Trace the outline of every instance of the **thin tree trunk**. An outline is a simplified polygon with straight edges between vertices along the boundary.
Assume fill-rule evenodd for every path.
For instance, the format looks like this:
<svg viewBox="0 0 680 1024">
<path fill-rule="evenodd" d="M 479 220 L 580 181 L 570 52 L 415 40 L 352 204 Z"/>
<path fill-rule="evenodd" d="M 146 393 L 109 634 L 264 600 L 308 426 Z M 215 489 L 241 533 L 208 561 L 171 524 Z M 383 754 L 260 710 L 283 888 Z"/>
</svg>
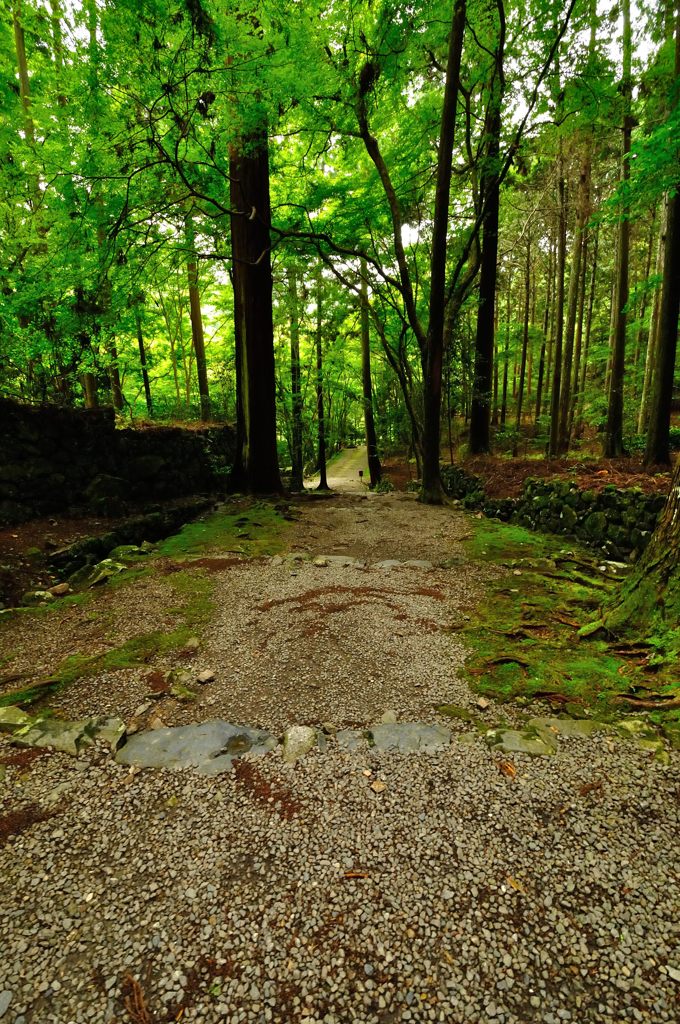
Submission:
<svg viewBox="0 0 680 1024">
<path fill-rule="evenodd" d="M 24 119 L 24 130 L 27 141 L 31 147 L 35 145 L 35 132 L 33 119 L 31 114 L 30 81 L 26 55 L 24 30 L 21 20 L 21 3 L 17 2 L 14 6 L 13 15 L 13 25 L 19 84 L 20 97 Z M 37 179 L 34 186 L 37 190 Z"/>
<path fill-rule="evenodd" d="M 543 319 L 541 348 L 540 352 L 535 410 L 535 422 L 536 434 L 539 431 L 546 366 L 546 344 L 550 320 L 550 309 L 552 293 L 552 285 L 554 266 L 554 245 L 551 237 L 550 244 L 548 266 L 546 300 Z"/>
<path fill-rule="evenodd" d="M 294 267 L 288 270 L 288 287 L 290 314 L 290 351 L 291 373 L 292 439 L 291 451 L 292 461 L 291 489 L 295 491 L 302 491 L 304 486 L 303 479 L 302 421 L 303 402 L 301 387 L 299 310 L 297 273 Z"/>
<path fill-rule="evenodd" d="M 446 263 L 450 192 L 461 61 L 466 15 L 466 0 L 455 0 L 449 38 L 445 84 L 440 129 L 434 209 L 430 275 L 430 293 L 428 326 L 423 355 L 423 468 L 421 499 L 428 503 L 440 503 L 442 494 L 440 475 L 441 389 L 446 303 Z"/>
<path fill-rule="evenodd" d="M 595 234 L 590 283 L 590 288 L 585 328 L 585 340 L 580 381 L 577 400 L 575 436 L 580 437 L 583 430 L 583 416 L 588 365 L 588 360 L 592 330 L 594 304 L 595 300 L 597 275 L 599 240 L 599 223 L 595 229 Z"/>
<path fill-rule="evenodd" d="M 98 407 L 98 400 L 96 378 L 94 373 L 88 371 L 83 373 L 82 378 L 85 402 L 85 408 L 92 409 Z"/>
<path fill-rule="evenodd" d="M 589 238 L 586 232 L 583 237 L 582 262 L 578 309 L 576 327 L 573 379 L 570 400 L 569 415 L 566 438 L 566 450 L 568 450 L 572 436 L 576 407 L 578 399 L 583 343 L 583 333 L 585 313 L 585 306 L 588 278 L 588 248 Z"/>
<path fill-rule="evenodd" d="M 319 490 L 328 490 L 326 458 L 326 443 L 325 428 L 323 374 L 323 316 L 322 307 L 323 279 L 320 267 L 317 274 L 316 333 L 316 387 L 318 452 Z"/>
<path fill-rule="evenodd" d="M 623 63 L 622 90 L 624 101 L 623 136 L 621 162 L 621 179 L 624 191 L 623 205 L 619 223 L 619 241 L 617 259 L 616 314 L 611 362 L 607 419 L 604 441 L 603 453 L 606 458 L 615 458 L 624 455 L 623 436 L 623 408 L 627 315 L 625 308 L 628 302 L 629 288 L 629 265 L 630 227 L 628 213 L 628 202 L 625 195 L 630 175 L 629 157 L 631 145 L 632 124 L 631 109 L 631 67 L 632 49 L 630 15 L 630 0 L 622 0 L 623 30 Z"/>
<path fill-rule="evenodd" d="M 140 358 L 140 364 L 142 373 L 146 404 L 146 406 L 149 417 L 153 417 L 153 406 L 147 364 L 147 360 L 140 312 L 137 308 L 135 312 L 137 338 Z"/>
<path fill-rule="evenodd" d="M 638 433 L 644 433 L 647 429 L 649 418 L 650 401 L 656 356 L 662 287 L 658 287 L 654 295 L 648 335 L 643 386 L 637 428 Z M 660 279 L 663 275 L 664 254 L 668 213 L 667 204 L 665 197 L 661 213 L 655 273 Z"/>
<path fill-rule="evenodd" d="M 112 343 L 108 348 L 108 352 L 111 360 L 108 371 L 111 388 L 112 402 L 114 408 L 117 412 L 121 412 L 124 407 L 124 400 L 118 362 L 118 353 L 116 345 Z"/>
<path fill-rule="evenodd" d="M 508 282 L 506 312 L 506 324 L 504 348 L 504 362 L 500 424 L 501 428 L 505 428 L 507 413 L 508 381 L 509 365 L 510 323 L 512 283 L 512 277 L 510 276 Z"/>
<path fill-rule="evenodd" d="M 370 482 L 371 489 L 378 485 L 381 478 L 381 463 L 378 455 L 376 431 L 374 421 L 371 370 L 370 339 L 367 276 L 366 262 L 362 259 L 361 264 L 361 338 L 362 360 L 362 381 L 365 431 Z"/>
<path fill-rule="evenodd" d="M 513 442 L 513 457 L 517 457 L 522 421 L 523 402 L 529 338 L 530 301 L 531 265 L 531 238 L 527 233 L 526 252 L 525 281 L 525 296 L 522 347 L 515 429 L 515 436 Z"/>
<path fill-rule="evenodd" d="M 187 273 L 189 294 L 193 349 L 195 355 L 198 383 L 201 421 L 209 421 L 211 413 L 202 315 L 200 297 L 197 261 L 195 251 L 195 239 L 192 214 L 188 212 L 185 219 L 185 236 L 187 252 Z"/>
<path fill-rule="evenodd" d="M 654 247 L 654 238 L 656 231 L 656 208 L 654 208 L 651 222 L 644 273 L 644 280 L 645 284 L 641 300 L 639 315 L 639 326 L 636 338 L 634 357 L 634 379 L 633 396 L 635 400 L 638 396 L 639 374 L 639 367 L 644 335 L 644 321 L 647 310 L 649 291 L 649 280 Z"/>
<path fill-rule="evenodd" d="M 581 166 L 579 178 L 579 194 L 576 225 L 574 233 L 567 305 L 567 315 L 565 335 L 561 384 L 558 437 L 558 447 L 561 454 L 567 453 L 569 446 L 569 416 L 571 405 L 571 395 L 574 351 L 577 324 L 578 304 L 581 287 L 581 273 L 584 254 L 585 228 L 589 214 L 590 202 L 590 182 L 591 166 L 590 143 L 588 139 Z"/>
<path fill-rule="evenodd" d="M 498 256 L 498 235 L 500 192 L 497 167 L 500 149 L 502 106 L 505 84 L 504 72 L 505 20 L 502 3 L 498 4 L 500 23 L 485 129 L 487 148 L 482 174 L 480 201 L 485 203 L 485 213 L 482 224 L 482 239 L 473 387 L 470 421 L 469 444 L 471 453 L 487 453 L 490 449 L 490 421 L 493 363 L 496 284 Z"/>
<path fill-rule="evenodd" d="M 550 435 L 548 451 L 549 457 L 556 457 L 559 453 L 559 419 L 562 372 L 562 357 L 564 322 L 564 296 L 566 253 L 566 188 L 564 176 L 564 166 L 563 143 L 560 137 L 559 144 L 559 179 L 558 183 L 559 203 L 558 229 L 557 271 L 555 314 L 556 319 L 555 332 L 553 378 L 552 383 Z"/>
</svg>

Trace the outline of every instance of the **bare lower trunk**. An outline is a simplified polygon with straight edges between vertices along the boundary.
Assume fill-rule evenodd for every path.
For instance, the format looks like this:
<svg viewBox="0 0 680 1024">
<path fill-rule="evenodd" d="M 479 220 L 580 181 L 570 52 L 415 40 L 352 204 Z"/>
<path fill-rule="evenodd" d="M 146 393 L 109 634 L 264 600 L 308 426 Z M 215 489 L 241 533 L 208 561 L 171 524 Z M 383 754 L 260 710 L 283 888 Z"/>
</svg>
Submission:
<svg viewBox="0 0 680 1024">
<path fill-rule="evenodd" d="M 195 253 L 195 243 L 192 216 L 188 214 L 185 221 L 187 253 L 187 271 L 193 346 L 196 362 L 199 392 L 201 421 L 208 421 L 211 415 L 203 325 L 198 278 L 198 268 Z"/>
<path fill-rule="evenodd" d="M 317 275 L 317 312 L 316 335 L 316 387 L 318 452 L 319 490 L 328 490 L 327 470 L 324 398 L 323 359 L 323 335 L 322 302 L 323 280 L 320 268 Z"/>
<path fill-rule="evenodd" d="M 361 262 L 361 336 L 362 358 L 362 382 L 365 430 L 368 464 L 371 488 L 375 487 L 381 480 L 381 463 L 378 455 L 376 431 L 374 422 L 371 369 L 369 318 L 367 281 L 366 276 L 367 270 L 365 260 Z"/>
<path fill-rule="evenodd" d="M 238 319 L 235 332 L 239 349 L 239 381 L 243 436 L 242 452 L 245 487 L 252 493 L 273 493 L 281 490 L 276 441 L 275 374 L 273 332 L 268 144 L 266 130 L 244 142 L 245 153 L 232 153 L 230 164 L 232 214 L 231 218 L 235 315 Z"/>
</svg>

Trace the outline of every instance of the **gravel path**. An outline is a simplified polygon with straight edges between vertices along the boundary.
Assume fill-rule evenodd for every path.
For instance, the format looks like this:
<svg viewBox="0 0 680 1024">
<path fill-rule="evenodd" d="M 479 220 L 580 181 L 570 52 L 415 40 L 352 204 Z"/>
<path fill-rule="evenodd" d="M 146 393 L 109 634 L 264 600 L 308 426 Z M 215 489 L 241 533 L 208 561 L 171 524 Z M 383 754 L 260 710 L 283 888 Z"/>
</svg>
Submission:
<svg viewBox="0 0 680 1024">
<path fill-rule="evenodd" d="M 554 758 L 514 757 L 515 772 L 458 723 L 449 751 L 431 756 L 340 752 L 333 741 L 291 766 L 275 751 L 261 759 L 241 759 L 234 773 L 207 779 L 192 772 L 129 771 L 95 746 L 76 760 L 57 753 L 18 752 L 1 741 L 0 792 L 0 1020 L 2 1024 L 279 1022 L 387 1024 L 428 1021 L 512 1024 L 675 1022 L 680 1018 L 679 900 L 680 804 L 677 752 L 666 768 L 630 741 L 601 734 L 587 740 L 563 740 Z M 457 673 L 464 655 L 454 625 L 484 594 L 485 568 L 464 563 L 461 542 L 475 521 L 448 509 L 424 509 L 405 496 L 365 497 L 349 493 L 332 501 L 303 503 L 289 539 L 293 555 L 216 573 L 216 614 L 195 657 L 195 667 L 209 666 L 217 675 L 196 704 L 167 707 L 168 723 L 220 716 L 276 730 L 297 721 L 368 724 L 389 707 L 403 720 L 435 720 L 433 705 L 444 699 L 470 705 L 474 699 Z M 144 693 L 138 674 L 128 671 L 97 680 L 101 704 L 126 707 Z M 74 687 L 72 712 L 97 712 L 97 685 Z M 344 555 L 365 565 L 315 564 L 306 556 Z M 432 561 L 434 568 L 402 565 L 413 559 Z M 380 568 L 386 558 L 403 564 Z"/>
</svg>

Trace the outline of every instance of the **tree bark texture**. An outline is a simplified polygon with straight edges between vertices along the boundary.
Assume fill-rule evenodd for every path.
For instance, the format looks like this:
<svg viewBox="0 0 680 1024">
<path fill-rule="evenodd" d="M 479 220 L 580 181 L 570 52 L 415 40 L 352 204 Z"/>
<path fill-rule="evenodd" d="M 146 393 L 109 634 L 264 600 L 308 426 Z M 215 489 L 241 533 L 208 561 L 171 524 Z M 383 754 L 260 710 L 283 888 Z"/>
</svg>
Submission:
<svg viewBox="0 0 680 1024">
<path fill-rule="evenodd" d="M 239 357 L 238 363 L 243 436 L 242 444 L 244 484 L 251 493 L 273 493 L 281 491 L 276 439 L 275 376 L 273 333 L 269 179 L 267 131 L 263 130 L 255 136 L 243 141 L 241 151 L 232 153 L 230 162 L 231 220 L 236 329 Z"/>
<path fill-rule="evenodd" d="M 362 383 L 365 430 L 370 485 L 373 489 L 381 480 L 381 465 L 378 453 L 373 406 L 370 342 L 367 273 L 366 263 L 362 259 L 361 266 L 361 340 L 362 362 Z"/>
</svg>

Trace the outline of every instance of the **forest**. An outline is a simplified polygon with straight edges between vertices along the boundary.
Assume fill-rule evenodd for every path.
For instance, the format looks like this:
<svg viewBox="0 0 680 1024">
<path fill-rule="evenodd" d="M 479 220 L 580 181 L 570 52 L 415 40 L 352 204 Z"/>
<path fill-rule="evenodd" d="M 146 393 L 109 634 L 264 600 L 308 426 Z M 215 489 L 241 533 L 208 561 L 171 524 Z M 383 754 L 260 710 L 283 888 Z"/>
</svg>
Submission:
<svg viewBox="0 0 680 1024">
<path fill-rule="evenodd" d="M 680 370 L 676 365 L 680 295 L 680 0 L 0 0 L 0 880 L 0 1021 L 27 1024 L 671 1024 L 678 1021 L 680 838 Z"/>
<path fill-rule="evenodd" d="M 675 365 L 680 271 L 677 218 L 680 40 L 675 4 L 479 0 L 361 3 L 209 2 L 17 0 L 5 5 L 1 34 L 0 394 L 26 402 L 80 406 L 113 405 L 121 422 L 221 420 L 236 424 L 239 445 L 233 477 L 252 492 L 277 491 L 282 470 L 294 489 L 326 455 L 368 436 L 369 451 L 405 451 L 425 501 L 440 500 L 439 460 L 460 453 L 635 455 L 648 467 L 667 464 L 678 435 L 671 423 L 678 400 Z"/>
</svg>

